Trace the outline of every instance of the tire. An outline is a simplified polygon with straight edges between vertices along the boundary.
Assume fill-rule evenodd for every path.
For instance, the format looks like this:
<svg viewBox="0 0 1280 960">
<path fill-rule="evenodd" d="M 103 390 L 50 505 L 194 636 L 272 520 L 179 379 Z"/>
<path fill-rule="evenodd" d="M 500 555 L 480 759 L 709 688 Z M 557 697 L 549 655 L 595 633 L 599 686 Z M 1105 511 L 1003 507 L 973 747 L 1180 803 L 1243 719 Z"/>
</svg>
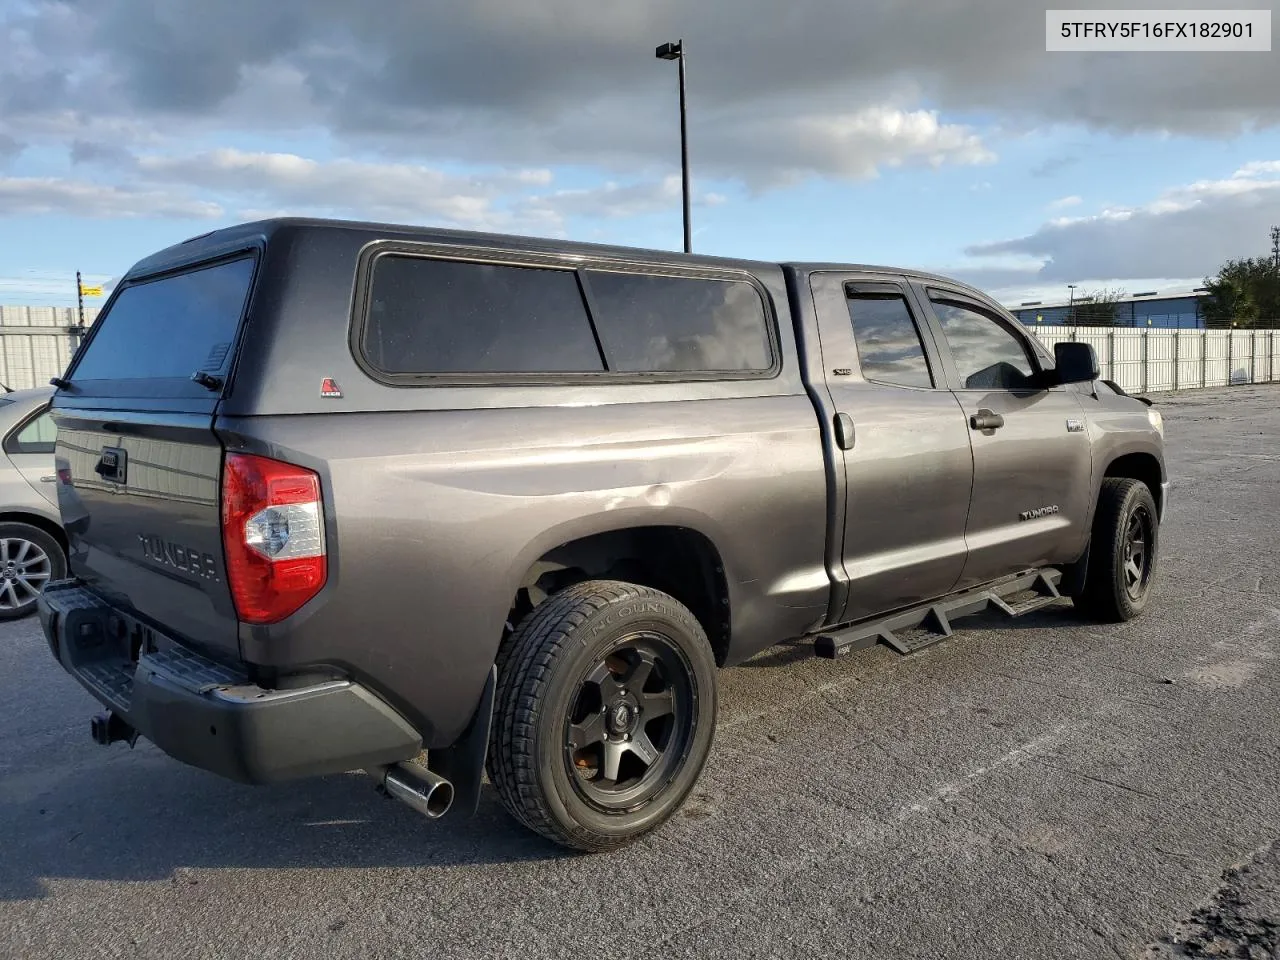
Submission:
<svg viewBox="0 0 1280 960">
<path fill-rule="evenodd" d="M 587 853 L 622 847 L 660 826 L 679 808 L 698 779 L 712 746 L 716 714 L 716 666 L 705 632 L 687 608 L 673 598 L 653 589 L 619 581 L 596 580 L 572 585 L 546 599 L 516 627 L 499 677 L 487 764 L 489 776 L 505 808 L 518 822 L 561 845 Z"/>
<path fill-rule="evenodd" d="M 42 529 L 23 522 L 0 522 L 0 620 L 14 620 L 26 617 L 35 611 L 39 594 L 49 582 L 66 577 L 67 563 L 65 552 L 56 539 Z"/>
<path fill-rule="evenodd" d="M 1159 521 L 1155 501 L 1149 488 L 1139 481 L 1125 478 L 1108 478 L 1103 481 L 1091 536 L 1090 553 L 1083 591 L 1073 599 L 1076 608 L 1090 618 L 1105 622 L 1122 622 L 1130 620 L 1142 613 L 1148 602 L 1155 576 L 1159 542 Z M 1141 539 L 1135 540 L 1135 530 Z"/>
</svg>

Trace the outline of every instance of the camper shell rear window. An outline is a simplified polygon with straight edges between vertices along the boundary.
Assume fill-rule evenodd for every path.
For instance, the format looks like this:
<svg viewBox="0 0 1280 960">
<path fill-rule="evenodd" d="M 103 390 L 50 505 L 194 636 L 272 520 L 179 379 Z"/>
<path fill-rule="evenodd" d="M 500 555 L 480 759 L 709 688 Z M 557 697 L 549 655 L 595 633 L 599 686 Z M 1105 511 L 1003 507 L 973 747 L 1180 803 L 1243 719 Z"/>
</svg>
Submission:
<svg viewBox="0 0 1280 960">
<path fill-rule="evenodd" d="M 211 263 L 199 264 L 155 277 L 129 281 L 115 294 L 103 315 L 98 318 L 68 375 L 77 393 L 107 396 L 140 396 L 166 398 L 213 396 L 209 388 L 191 379 L 197 372 L 225 381 L 234 356 L 234 349 L 252 290 L 257 260 L 255 254 L 247 253 Z"/>
</svg>

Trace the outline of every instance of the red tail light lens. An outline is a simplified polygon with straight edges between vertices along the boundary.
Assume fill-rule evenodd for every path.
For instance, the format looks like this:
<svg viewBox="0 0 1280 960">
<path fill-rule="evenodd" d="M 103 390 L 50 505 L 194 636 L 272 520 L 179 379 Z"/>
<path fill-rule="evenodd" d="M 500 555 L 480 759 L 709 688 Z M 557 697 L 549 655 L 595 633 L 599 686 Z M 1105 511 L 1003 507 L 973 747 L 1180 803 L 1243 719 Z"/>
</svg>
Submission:
<svg viewBox="0 0 1280 960">
<path fill-rule="evenodd" d="M 321 590 L 327 579 L 326 547 L 319 477 L 312 470 L 254 455 L 230 453 L 225 457 L 222 487 L 222 531 L 229 582 L 239 620 L 252 624 L 271 624 L 290 616 Z"/>
</svg>

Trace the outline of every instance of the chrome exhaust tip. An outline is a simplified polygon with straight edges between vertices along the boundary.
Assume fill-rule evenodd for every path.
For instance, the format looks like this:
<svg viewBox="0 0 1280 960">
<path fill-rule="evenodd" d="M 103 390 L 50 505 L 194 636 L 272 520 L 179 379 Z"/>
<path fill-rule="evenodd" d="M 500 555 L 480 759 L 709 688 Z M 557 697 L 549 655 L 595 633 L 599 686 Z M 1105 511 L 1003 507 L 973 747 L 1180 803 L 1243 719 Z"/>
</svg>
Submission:
<svg viewBox="0 0 1280 960">
<path fill-rule="evenodd" d="M 398 763 L 370 773 L 390 796 L 404 803 L 430 819 L 436 819 L 445 815 L 451 807 L 454 799 L 454 789 L 451 782 L 435 773 L 417 764 Z"/>
</svg>

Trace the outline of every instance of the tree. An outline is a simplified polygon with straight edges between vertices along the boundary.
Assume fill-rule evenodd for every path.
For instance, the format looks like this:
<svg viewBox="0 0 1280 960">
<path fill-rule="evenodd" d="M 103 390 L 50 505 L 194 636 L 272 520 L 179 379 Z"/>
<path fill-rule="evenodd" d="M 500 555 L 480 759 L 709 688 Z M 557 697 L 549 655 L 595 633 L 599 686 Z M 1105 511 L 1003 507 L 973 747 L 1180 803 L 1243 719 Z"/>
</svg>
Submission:
<svg viewBox="0 0 1280 960">
<path fill-rule="evenodd" d="M 1100 289 L 1076 299 L 1073 308 L 1073 323 L 1082 326 L 1115 326 L 1117 319 L 1119 301 L 1127 295 L 1123 289 Z"/>
<path fill-rule="evenodd" d="M 1208 327 L 1250 327 L 1280 322 L 1280 266 L 1271 257 L 1231 259 L 1221 267 L 1216 278 L 1205 278 L 1204 285 L 1209 294 L 1202 306 L 1202 312 Z"/>
</svg>

